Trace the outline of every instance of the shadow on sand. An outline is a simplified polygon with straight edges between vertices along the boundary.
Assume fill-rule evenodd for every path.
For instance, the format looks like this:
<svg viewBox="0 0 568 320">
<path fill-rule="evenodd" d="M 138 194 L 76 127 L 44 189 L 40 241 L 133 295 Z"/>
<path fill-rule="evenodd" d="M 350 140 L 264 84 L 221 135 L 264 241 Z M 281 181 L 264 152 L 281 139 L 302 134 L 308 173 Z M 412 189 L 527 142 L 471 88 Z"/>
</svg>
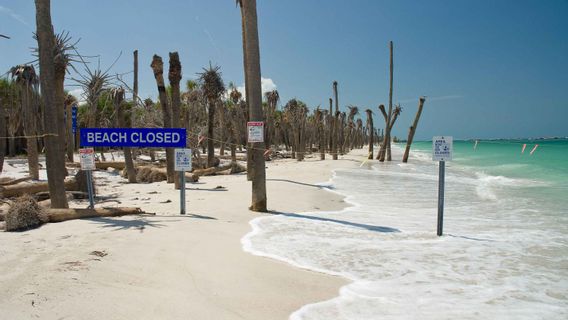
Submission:
<svg viewBox="0 0 568 320">
<path fill-rule="evenodd" d="M 266 181 L 284 182 L 296 184 L 306 186 L 313 187 L 321 189 L 333 189 L 332 187 L 323 185 L 310 184 L 296 181 L 285 179 L 266 179 Z"/>
<path fill-rule="evenodd" d="M 294 218 L 298 218 L 319 221 L 330 222 L 363 229 L 370 231 L 384 233 L 391 233 L 400 232 L 400 230 L 395 228 L 388 227 L 382 226 L 377 226 L 346 221 L 342 220 L 321 217 L 315 216 L 311 216 L 293 213 L 280 212 L 274 211 L 270 211 L 271 214 L 281 215 Z"/>
</svg>

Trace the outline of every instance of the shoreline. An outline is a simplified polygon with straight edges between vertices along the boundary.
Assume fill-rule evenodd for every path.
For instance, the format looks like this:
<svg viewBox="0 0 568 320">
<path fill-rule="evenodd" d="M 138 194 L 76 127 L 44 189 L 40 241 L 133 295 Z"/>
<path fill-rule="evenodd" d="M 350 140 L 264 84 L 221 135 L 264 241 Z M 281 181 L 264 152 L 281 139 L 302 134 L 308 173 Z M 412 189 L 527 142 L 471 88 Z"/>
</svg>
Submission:
<svg viewBox="0 0 568 320">
<path fill-rule="evenodd" d="M 118 182 L 124 179 L 98 171 L 99 195 L 107 195 L 107 201 L 97 206 L 139 206 L 147 212 L 155 212 L 157 216 L 87 219 L 45 225 L 38 229 L 20 233 L 0 233 L 0 241 L 4 244 L 0 251 L 0 284 L 4 289 L 0 296 L 0 306 L 4 316 L 16 318 L 38 316 L 48 319 L 68 316 L 88 319 L 154 318 L 285 319 L 304 306 L 338 297 L 340 288 L 349 283 L 348 279 L 303 269 L 277 259 L 269 259 L 246 252 L 241 242 L 251 231 L 252 221 L 268 214 L 258 215 L 246 209 L 250 198 L 250 186 L 244 175 L 205 177 L 199 183 L 187 185 L 187 216 L 179 216 L 179 191 L 164 183 L 130 185 Z M 329 179 L 333 169 L 353 166 L 350 154 L 340 161 L 322 160 L 316 155 L 300 163 L 292 159 L 277 160 L 267 164 L 267 188 L 269 208 L 274 213 L 291 213 L 340 210 L 346 207 L 343 197 L 314 184 Z M 95 252 L 105 254 L 98 257 Z"/>
</svg>

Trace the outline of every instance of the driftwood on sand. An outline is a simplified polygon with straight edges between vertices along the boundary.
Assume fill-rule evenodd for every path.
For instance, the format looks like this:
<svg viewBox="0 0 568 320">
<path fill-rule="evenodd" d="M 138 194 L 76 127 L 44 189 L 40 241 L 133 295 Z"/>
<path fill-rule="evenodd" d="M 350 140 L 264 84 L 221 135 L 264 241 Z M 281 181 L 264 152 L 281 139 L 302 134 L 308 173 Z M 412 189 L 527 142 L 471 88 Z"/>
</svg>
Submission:
<svg viewBox="0 0 568 320">
<path fill-rule="evenodd" d="M 199 176 L 203 176 L 214 175 L 220 172 L 230 170 L 230 174 L 238 173 L 246 171 L 245 167 L 236 163 L 232 163 L 223 166 L 213 167 L 208 168 L 204 169 L 198 169 L 193 171 L 193 174 Z"/>
<path fill-rule="evenodd" d="M 4 186 L 0 186 L 0 197 L 8 198 L 20 196 L 24 194 L 34 194 L 40 192 L 48 191 L 49 189 L 48 182 L 38 182 L 34 183 L 21 183 L 10 185 Z M 78 186 L 75 179 L 73 178 L 65 181 L 65 190 L 78 190 Z"/>
<path fill-rule="evenodd" d="M 101 217 L 115 217 L 127 215 L 133 215 L 148 214 L 137 207 L 119 207 L 115 208 L 106 208 L 84 209 L 79 208 L 57 209 L 46 209 L 49 221 L 50 222 L 60 222 L 68 220 Z"/>
<path fill-rule="evenodd" d="M 137 176 L 137 181 L 141 183 L 147 183 L 158 182 L 167 180 L 167 169 L 163 167 L 147 166 L 139 166 L 135 168 Z M 185 173 L 186 182 L 196 182 L 199 180 L 199 176 L 189 172 Z M 121 172 L 122 177 L 126 178 L 126 169 Z"/>
<path fill-rule="evenodd" d="M 0 186 L 4 186 L 11 185 L 26 181 L 31 180 L 32 178 L 31 176 L 27 176 L 22 178 L 17 179 L 13 179 L 1 180 L 0 182 Z"/>
<path fill-rule="evenodd" d="M 96 169 L 100 169 L 105 170 L 109 168 L 114 168 L 118 170 L 121 170 L 125 168 L 125 162 L 115 161 L 99 161 L 95 162 Z M 66 166 L 76 168 L 80 168 L 80 163 L 66 163 Z"/>
</svg>

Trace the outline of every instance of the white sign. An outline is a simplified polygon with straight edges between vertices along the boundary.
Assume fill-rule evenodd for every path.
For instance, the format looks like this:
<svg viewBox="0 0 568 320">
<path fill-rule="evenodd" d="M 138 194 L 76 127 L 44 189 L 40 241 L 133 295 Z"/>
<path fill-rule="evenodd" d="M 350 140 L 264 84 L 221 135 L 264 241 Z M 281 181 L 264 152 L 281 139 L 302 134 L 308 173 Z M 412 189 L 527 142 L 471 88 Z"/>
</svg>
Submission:
<svg viewBox="0 0 568 320">
<path fill-rule="evenodd" d="M 84 148 L 79 150 L 80 156 L 80 160 L 81 170 L 96 170 L 94 151 L 94 149 L 92 148 Z"/>
<path fill-rule="evenodd" d="M 264 122 L 247 122 L 248 132 L 248 141 L 249 143 L 256 142 L 264 142 Z"/>
<path fill-rule="evenodd" d="M 192 154 L 191 149 L 181 148 L 176 148 L 175 150 L 174 148 L 175 156 L 175 165 L 174 170 L 177 171 L 191 171 L 192 169 Z"/>
<path fill-rule="evenodd" d="M 433 139 L 433 146 L 432 161 L 452 161 L 453 145 L 453 137 L 449 136 L 434 136 Z"/>
</svg>

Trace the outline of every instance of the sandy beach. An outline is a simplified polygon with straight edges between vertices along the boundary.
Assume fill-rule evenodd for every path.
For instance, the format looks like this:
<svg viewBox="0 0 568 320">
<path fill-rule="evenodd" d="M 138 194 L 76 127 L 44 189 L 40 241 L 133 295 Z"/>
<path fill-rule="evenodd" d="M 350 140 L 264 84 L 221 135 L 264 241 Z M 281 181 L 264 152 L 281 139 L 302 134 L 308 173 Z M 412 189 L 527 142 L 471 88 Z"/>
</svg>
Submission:
<svg viewBox="0 0 568 320">
<path fill-rule="evenodd" d="M 245 174 L 202 177 L 200 181 L 187 186 L 187 216 L 179 216 L 179 191 L 164 182 L 149 184 L 125 184 L 126 180 L 110 173 L 100 171 L 95 174 L 100 198 L 97 206 L 136 206 L 156 215 L 77 220 L 45 225 L 38 229 L 17 233 L 0 232 L 0 307 L 1 319 L 285 319 L 304 305 L 333 298 L 347 281 L 341 278 L 296 268 L 282 262 L 245 253 L 240 240 L 252 229 L 248 222 L 260 215 L 246 209 L 250 203 L 251 190 Z M 364 158 L 361 150 L 355 155 L 342 157 L 339 161 L 319 161 L 318 155 L 301 162 L 289 159 L 267 162 L 267 183 L 270 214 L 325 210 L 337 210 L 345 207 L 342 197 L 313 184 L 329 180 L 333 169 L 358 166 Z M 84 207 L 87 202 L 74 202 L 71 206 Z"/>
</svg>

